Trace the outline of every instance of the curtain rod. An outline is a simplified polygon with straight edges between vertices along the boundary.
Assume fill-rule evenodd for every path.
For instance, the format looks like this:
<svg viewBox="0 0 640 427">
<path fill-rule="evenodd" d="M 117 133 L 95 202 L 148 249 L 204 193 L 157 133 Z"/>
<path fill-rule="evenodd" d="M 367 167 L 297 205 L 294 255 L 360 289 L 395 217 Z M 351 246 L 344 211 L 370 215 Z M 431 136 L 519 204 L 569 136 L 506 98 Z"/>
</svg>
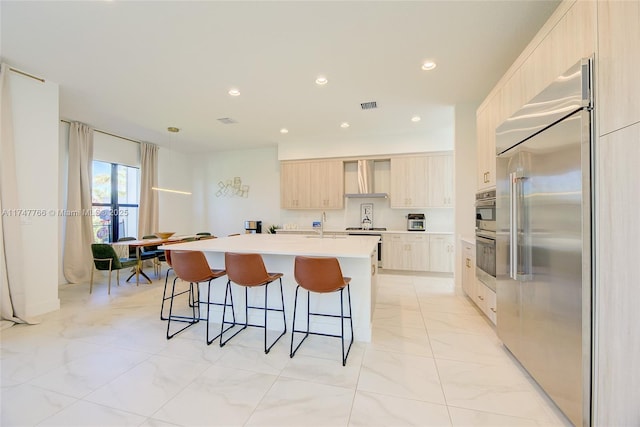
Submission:
<svg viewBox="0 0 640 427">
<path fill-rule="evenodd" d="M 96 132 L 101 133 L 107 135 L 125 140 L 139 144 L 142 142 L 135 140 L 125 137 L 120 136 L 112 133 L 96 129 L 92 129 Z M 71 121 L 63 119 L 60 119 L 60 121 L 71 125 Z"/>
<path fill-rule="evenodd" d="M 37 80 L 43 83 L 45 82 L 45 80 L 36 76 L 32 75 L 14 68 L 10 67 L 9 66 L 9 70 L 21 75 Z"/>
</svg>

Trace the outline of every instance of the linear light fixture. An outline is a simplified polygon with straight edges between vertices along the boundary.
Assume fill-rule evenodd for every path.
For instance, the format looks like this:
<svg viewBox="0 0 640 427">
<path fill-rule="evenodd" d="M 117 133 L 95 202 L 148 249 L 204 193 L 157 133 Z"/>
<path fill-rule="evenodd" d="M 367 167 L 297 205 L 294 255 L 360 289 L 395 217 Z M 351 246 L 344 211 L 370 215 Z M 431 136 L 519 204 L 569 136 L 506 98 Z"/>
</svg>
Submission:
<svg viewBox="0 0 640 427">
<path fill-rule="evenodd" d="M 192 193 L 191 192 L 176 190 L 169 189 L 157 187 L 152 187 L 152 190 L 160 191 L 165 192 L 181 194 L 188 195 L 192 195 Z"/>
<path fill-rule="evenodd" d="M 170 189 L 159 187 L 152 187 L 152 190 L 172 193 L 178 194 L 191 195 L 193 194 L 190 192 Z M 173 135 L 170 135 L 170 141 L 171 149 L 173 149 L 173 142 L 175 138 L 176 137 L 172 134 L 177 134 L 181 129 L 175 126 L 170 126 L 166 129 Z"/>
</svg>

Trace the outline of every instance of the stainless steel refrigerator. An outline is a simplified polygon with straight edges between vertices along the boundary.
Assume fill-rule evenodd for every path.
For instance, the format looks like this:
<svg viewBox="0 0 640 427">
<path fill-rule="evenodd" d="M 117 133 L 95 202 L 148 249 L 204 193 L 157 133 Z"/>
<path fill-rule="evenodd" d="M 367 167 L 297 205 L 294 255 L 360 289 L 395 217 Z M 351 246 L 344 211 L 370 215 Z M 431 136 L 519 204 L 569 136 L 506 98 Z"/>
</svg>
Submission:
<svg viewBox="0 0 640 427">
<path fill-rule="evenodd" d="M 496 199 L 496 250 L 497 332 L 504 344 L 574 425 L 589 425 L 591 408 L 592 262 L 592 166 L 592 92 L 590 60 L 583 60 L 570 69 L 496 129 L 497 166 Z"/>
</svg>

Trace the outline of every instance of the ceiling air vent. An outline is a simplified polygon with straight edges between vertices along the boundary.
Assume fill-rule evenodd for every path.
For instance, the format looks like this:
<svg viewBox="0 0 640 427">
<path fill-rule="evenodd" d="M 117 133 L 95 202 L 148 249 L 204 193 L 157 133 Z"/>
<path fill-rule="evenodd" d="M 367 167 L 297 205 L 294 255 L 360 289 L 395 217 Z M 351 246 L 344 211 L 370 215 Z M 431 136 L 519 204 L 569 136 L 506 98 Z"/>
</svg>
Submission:
<svg viewBox="0 0 640 427">
<path fill-rule="evenodd" d="M 225 118 L 218 118 L 217 120 L 222 123 L 225 124 L 233 124 L 238 123 L 237 121 L 233 119 L 228 117 L 223 117 Z"/>
<path fill-rule="evenodd" d="M 377 107 L 377 102 L 375 101 L 370 101 L 372 102 L 368 102 L 362 103 L 360 104 L 362 110 L 376 109 Z"/>
</svg>

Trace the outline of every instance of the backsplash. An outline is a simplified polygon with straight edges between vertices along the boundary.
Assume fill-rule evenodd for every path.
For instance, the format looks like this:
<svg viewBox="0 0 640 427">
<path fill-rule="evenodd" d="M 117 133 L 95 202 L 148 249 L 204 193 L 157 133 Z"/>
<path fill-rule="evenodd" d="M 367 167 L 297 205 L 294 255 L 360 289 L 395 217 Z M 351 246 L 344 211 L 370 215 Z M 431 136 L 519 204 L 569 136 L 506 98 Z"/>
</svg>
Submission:
<svg viewBox="0 0 640 427">
<path fill-rule="evenodd" d="M 390 209 L 388 199 L 352 199 L 346 198 L 344 210 L 326 210 L 326 218 L 325 229 L 343 229 L 347 227 L 360 227 L 360 204 L 365 203 L 373 203 L 373 227 L 384 227 L 390 230 L 406 230 L 407 220 L 407 213 L 425 213 L 427 225 L 427 231 L 446 232 L 454 232 L 454 215 L 453 208 L 409 209 Z M 313 221 L 319 221 L 322 211 L 290 210 L 281 210 L 281 219 L 280 228 L 288 224 L 301 228 L 311 228 Z"/>
</svg>

